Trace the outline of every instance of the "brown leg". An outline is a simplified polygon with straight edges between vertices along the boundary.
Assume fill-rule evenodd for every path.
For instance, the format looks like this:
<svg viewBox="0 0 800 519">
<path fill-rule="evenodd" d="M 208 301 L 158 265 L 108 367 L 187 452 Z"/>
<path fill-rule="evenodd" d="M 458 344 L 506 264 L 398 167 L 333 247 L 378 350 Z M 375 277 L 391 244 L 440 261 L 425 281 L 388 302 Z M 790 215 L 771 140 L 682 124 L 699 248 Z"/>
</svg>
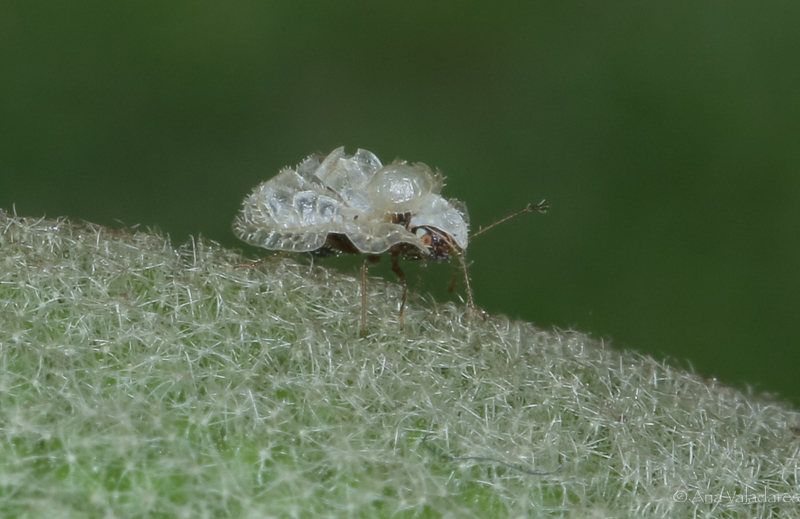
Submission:
<svg viewBox="0 0 800 519">
<path fill-rule="evenodd" d="M 421 258 L 419 265 L 419 269 L 417 279 L 416 285 L 413 294 L 418 297 L 420 293 L 423 273 L 427 267 L 427 263 L 424 258 Z"/>
<path fill-rule="evenodd" d="M 400 330 L 403 330 L 404 326 L 403 314 L 407 292 L 407 284 L 405 275 L 399 264 L 400 250 L 391 250 L 392 271 L 400 278 L 403 287 L 402 300 L 399 312 L 399 316 Z"/>
<path fill-rule="evenodd" d="M 486 313 L 475 305 L 468 272 L 467 265 L 463 252 L 459 257 L 464 273 L 466 288 L 468 299 L 468 310 L 469 314 L 478 314 L 482 319 L 486 320 Z"/>
<path fill-rule="evenodd" d="M 361 321 L 361 337 L 365 339 L 367 334 L 366 329 L 366 294 L 367 272 L 367 268 L 368 260 L 365 258 L 362 264 L 361 271 L 361 286 L 362 298 Z"/>
<path fill-rule="evenodd" d="M 458 269 L 456 266 L 454 269 L 453 277 L 447 290 L 448 294 L 451 294 L 455 290 L 457 282 L 458 274 Z"/>
<path fill-rule="evenodd" d="M 367 301 L 366 297 L 368 263 L 377 263 L 380 259 L 380 255 L 368 255 L 363 261 L 361 269 L 361 280 L 362 284 L 361 288 L 362 298 L 361 321 L 361 337 L 365 339 L 367 335 L 366 326 L 366 319 L 367 309 L 366 305 Z"/>
</svg>

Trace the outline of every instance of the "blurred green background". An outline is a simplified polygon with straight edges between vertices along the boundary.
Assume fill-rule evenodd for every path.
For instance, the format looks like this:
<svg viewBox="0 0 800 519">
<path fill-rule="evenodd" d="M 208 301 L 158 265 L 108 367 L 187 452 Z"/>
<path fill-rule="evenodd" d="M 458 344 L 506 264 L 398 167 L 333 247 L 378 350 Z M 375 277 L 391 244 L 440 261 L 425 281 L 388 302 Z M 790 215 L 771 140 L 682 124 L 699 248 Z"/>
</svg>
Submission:
<svg viewBox="0 0 800 519">
<path fill-rule="evenodd" d="M 525 215 L 476 239 L 469 248 L 476 299 L 483 308 L 546 326 L 573 327 L 611 341 L 613 347 L 638 349 L 740 388 L 748 385 L 799 404 L 800 310 L 800 174 L 800 4 L 796 2 L 427 2 L 191 2 L 3 2 L 0 6 L 0 207 L 27 216 L 62 216 L 109 225 L 155 225 L 181 244 L 197 233 L 256 257 L 262 252 L 242 246 L 229 229 L 242 198 L 257 184 L 312 152 L 327 152 L 340 145 L 374 151 L 386 162 L 398 157 L 439 167 L 448 178 L 443 194 L 467 201 L 474 229 L 545 197 L 552 207 L 546 215 Z M 428 268 L 421 287 L 444 299 L 452 271 L 443 266 Z M 355 273 L 357 258 L 333 260 L 330 264 Z M 386 262 L 374 271 L 394 280 Z"/>
</svg>

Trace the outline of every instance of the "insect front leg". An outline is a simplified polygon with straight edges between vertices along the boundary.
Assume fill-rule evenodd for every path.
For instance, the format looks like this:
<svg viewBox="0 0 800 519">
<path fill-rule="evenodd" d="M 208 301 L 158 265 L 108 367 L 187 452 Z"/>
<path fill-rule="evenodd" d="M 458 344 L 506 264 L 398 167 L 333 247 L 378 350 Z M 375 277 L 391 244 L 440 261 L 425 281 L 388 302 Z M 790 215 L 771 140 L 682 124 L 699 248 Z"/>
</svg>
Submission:
<svg viewBox="0 0 800 519">
<path fill-rule="evenodd" d="M 447 290 L 448 294 L 452 294 L 455 289 L 457 284 L 458 274 L 458 267 L 454 267 L 454 270 L 452 279 L 449 285 Z"/>
<path fill-rule="evenodd" d="M 420 258 L 420 263 L 419 268 L 416 285 L 413 294 L 417 297 L 420 295 L 422 280 L 423 273 L 427 267 L 427 263 L 424 258 Z"/>
<path fill-rule="evenodd" d="M 361 337 L 365 339 L 367 335 L 366 326 L 366 316 L 367 312 L 366 299 L 367 277 L 368 265 L 370 263 L 377 263 L 380 259 L 380 255 L 367 255 L 363 261 L 361 269 L 361 292 L 362 298 L 361 321 Z"/>
<path fill-rule="evenodd" d="M 398 276 L 401 281 L 403 289 L 402 295 L 402 299 L 399 311 L 399 316 L 400 330 L 402 331 L 404 327 L 404 322 L 403 315 L 407 292 L 407 284 L 405 275 L 399 264 L 399 258 L 401 252 L 399 248 L 392 247 L 391 253 L 392 271 Z"/>
</svg>

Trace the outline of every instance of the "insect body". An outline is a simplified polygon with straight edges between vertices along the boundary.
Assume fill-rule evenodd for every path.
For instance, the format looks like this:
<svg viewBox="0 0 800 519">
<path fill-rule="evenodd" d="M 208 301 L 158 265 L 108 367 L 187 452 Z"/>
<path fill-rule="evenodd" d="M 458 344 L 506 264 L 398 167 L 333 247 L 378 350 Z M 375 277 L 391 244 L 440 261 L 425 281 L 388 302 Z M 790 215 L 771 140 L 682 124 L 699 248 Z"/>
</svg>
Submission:
<svg viewBox="0 0 800 519">
<path fill-rule="evenodd" d="M 439 194 L 443 184 L 442 176 L 425 165 L 396 161 L 385 166 L 373 153 L 360 149 L 352 156 L 345 155 L 343 146 L 331 152 L 327 157 L 310 156 L 293 169 L 287 167 L 275 177 L 259 185 L 244 201 L 242 210 L 233 222 L 233 231 L 242 240 L 252 245 L 273 250 L 303 252 L 325 255 L 341 252 L 368 254 L 362 265 L 362 336 L 366 329 L 366 264 L 378 261 L 381 253 L 390 251 L 393 269 L 403 283 L 403 294 L 399 317 L 402 329 L 406 287 L 405 277 L 398 260 L 402 256 L 408 259 L 442 261 L 457 255 L 464 266 L 470 309 L 475 309 L 463 255 L 469 240 L 468 216 L 464 204 L 456 200 L 447 200 Z"/>
</svg>

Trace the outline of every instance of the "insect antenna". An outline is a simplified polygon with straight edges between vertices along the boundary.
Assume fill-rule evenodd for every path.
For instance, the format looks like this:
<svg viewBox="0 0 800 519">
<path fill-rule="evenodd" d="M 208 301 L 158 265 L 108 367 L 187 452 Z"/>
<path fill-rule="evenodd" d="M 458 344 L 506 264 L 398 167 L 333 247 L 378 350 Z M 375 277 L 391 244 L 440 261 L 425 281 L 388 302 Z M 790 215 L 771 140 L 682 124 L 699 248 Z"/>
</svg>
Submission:
<svg viewBox="0 0 800 519">
<path fill-rule="evenodd" d="M 529 212 L 536 211 L 542 213 L 546 212 L 549 206 L 545 204 L 545 200 L 542 200 L 539 204 L 535 205 L 529 203 L 525 208 L 502 219 L 497 221 L 486 227 L 480 229 L 468 237 L 471 239 L 504 222 L 509 220 L 514 217 L 525 212 Z"/>
</svg>

